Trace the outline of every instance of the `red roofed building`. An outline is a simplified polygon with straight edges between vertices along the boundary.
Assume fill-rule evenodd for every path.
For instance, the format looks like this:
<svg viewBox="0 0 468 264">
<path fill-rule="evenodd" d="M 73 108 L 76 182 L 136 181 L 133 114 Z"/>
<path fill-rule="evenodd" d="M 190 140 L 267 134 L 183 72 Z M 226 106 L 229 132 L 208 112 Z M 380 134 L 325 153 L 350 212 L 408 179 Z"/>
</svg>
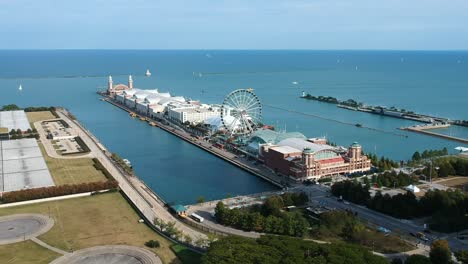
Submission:
<svg viewBox="0 0 468 264">
<path fill-rule="evenodd" d="M 342 151 L 323 142 L 316 143 L 310 142 L 313 140 L 307 140 L 299 138 L 288 138 L 281 141 L 276 145 L 263 145 L 261 150 L 260 157 L 264 161 L 265 165 L 277 172 L 300 180 L 313 179 L 318 179 L 322 177 L 348 173 L 369 171 L 371 167 L 371 161 L 364 155 L 362 155 L 362 147 L 356 143 L 352 144 L 347 151 Z"/>
</svg>

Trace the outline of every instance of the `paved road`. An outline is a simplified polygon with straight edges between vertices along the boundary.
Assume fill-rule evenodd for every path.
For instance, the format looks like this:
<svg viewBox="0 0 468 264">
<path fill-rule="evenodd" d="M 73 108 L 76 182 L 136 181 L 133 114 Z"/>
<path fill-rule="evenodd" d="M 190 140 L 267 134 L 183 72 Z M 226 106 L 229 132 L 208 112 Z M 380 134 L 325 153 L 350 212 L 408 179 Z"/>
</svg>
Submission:
<svg viewBox="0 0 468 264">
<path fill-rule="evenodd" d="M 101 246 L 89 248 L 77 251 L 73 253 L 65 255 L 50 263 L 53 264 L 87 264 L 91 263 L 96 264 L 118 264 L 122 263 L 129 264 L 162 264 L 160 258 L 153 253 L 145 249 L 131 246 L 114 245 L 112 246 Z"/>
<path fill-rule="evenodd" d="M 399 219 L 383 214 L 367 208 L 367 207 L 350 203 L 339 202 L 336 197 L 331 196 L 327 188 L 320 185 L 313 185 L 309 186 L 301 186 L 294 189 L 298 191 L 303 191 L 307 193 L 311 201 L 315 201 L 326 206 L 341 209 L 348 209 L 358 213 L 359 217 L 368 221 L 376 225 L 384 227 L 402 235 L 409 236 L 409 233 L 415 233 L 424 231 L 424 227 L 421 225 L 409 220 Z M 433 232 L 429 237 L 447 239 L 450 245 L 453 250 L 468 249 L 468 245 L 456 238 L 456 233 L 448 234 Z M 424 249 L 429 250 L 428 245 Z M 424 243 L 422 240 L 418 242 Z"/>
<path fill-rule="evenodd" d="M 90 149 L 93 154 L 119 183 L 119 187 L 145 216 L 146 218 L 151 220 L 156 217 L 166 222 L 176 222 L 176 228 L 183 232 L 183 234 L 190 236 L 194 242 L 200 239 L 207 239 L 206 235 L 199 231 L 191 228 L 185 225 L 170 213 L 167 210 L 156 196 L 152 193 L 145 190 L 145 184 L 135 177 L 126 176 L 103 151 L 99 146 L 102 146 L 95 137 L 94 137 L 78 124 L 73 122 L 60 111 L 56 111 L 62 119 L 69 123 L 74 123 L 77 127 L 76 132 Z"/>
</svg>

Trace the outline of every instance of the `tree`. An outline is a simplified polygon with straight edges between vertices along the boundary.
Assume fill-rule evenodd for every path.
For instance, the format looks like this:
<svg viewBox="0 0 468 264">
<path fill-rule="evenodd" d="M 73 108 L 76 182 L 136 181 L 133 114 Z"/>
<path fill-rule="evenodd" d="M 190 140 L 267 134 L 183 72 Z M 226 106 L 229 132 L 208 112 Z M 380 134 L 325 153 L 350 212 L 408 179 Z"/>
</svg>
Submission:
<svg viewBox="0 0 468 264">
<path fill-rule="evenodd" d="M 175 227 L 175 224 L 177 224 L 173 221 L 171 221 L 167 223 L 164 231 L 171 237 L 175 237 L 173 238 L 178 239 L 182 236 L 182 232 Z"/>
<path fill-rule="evenodd" d="M 447 240 L 436 240 L 432 243 L 430 253 L 430 259 L 432 263 L 443 264 L 447 264 L 451 262 L 451 253 Z"/>
<path fill-rule="evenodd" d="M 415 161 L 419 161 L 421 160 L 421 156 L 419 152 L 420 151 L 416 151 L 416 153 L 415 151 L 412 157 L 412 160 Z"/>
<path fill-rule="evenodd" d="M 154 225 L 160 229 L 161 230 L 163 230 L 164 229 L 166 225 L 164 221 L 161 219 L 155 217 L 153 221 Z"/>
<path fill-rule="evenodd" d="M 461 250 L 457 252 L 455 252 L 455 255 L 458 261 L 459 261 L 463 264 L 468 264 L 468 250 Z"/>
<path fill-rule="evenodd" d="M 203 196 L 199 196 L 197 199 L 197 203 L 204 203 L 205 202 L 205 198 Z"/>
<path fill-rule="evenodd" d="M 432 264 L 431 260 L 427 257 L 422 255 L 419 255 L 415 254 L 417 255 L 412 255 L 407 258 L 405 262 L 405 264 Z"/>
<path fill-rule="evenodd" d="M 262 211 L 263 215 L 267 216 L 270 215 L 279 216 L 281 215 L 281 211 L 280 211 L 284 206 L 283 199 L 279 196 L 270 196 L 265 202 L 262 207 Z"/>
<path fill-rule="evenodd" d="M 21 110 L 21 108 L 14 104 L 10 104 L 8 105 L 4 105 L 1 110 L 2 111 L 8 111 Z"/>
</svg>

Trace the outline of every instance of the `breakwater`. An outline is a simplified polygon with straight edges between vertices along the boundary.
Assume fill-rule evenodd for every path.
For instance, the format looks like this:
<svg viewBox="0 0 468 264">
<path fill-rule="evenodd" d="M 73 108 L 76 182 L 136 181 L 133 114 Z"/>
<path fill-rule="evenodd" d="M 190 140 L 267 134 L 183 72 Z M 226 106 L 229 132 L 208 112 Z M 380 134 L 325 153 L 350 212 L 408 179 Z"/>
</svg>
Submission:
<svg viewBox="0 0 468 264">
<path fill-rule="evenodd" d="M 345 101 L 341 101 L 334 97 L 326 96 L 315 96 L 308 94 L 303 93 L 303 94 L 300 98 L 333 104 L 340 108 L 354 111 L 358 111 L 363 112 L 390 117 L 416 121 L 424 123 L 445 123 L 460 126 L 468 126 L 468 121 L 464 120 L 451 120 L 447 118 L 427 115 L 415 113 L 404 109 L 398 109 L 394 107 L 388 108 L 381 106 L 369 106 L 351 99 Z"/>
<path fill-rule="evenodd" d="M 428 128 L 424 129 L 423 129 L 416 127 L 404 127 L 399 129 L 404 130 L 405 130 L 423 134 L 436 137 L 442 138 L 450 140 L 464 143 L 468 143 L 468 139 L 461 138 L 433 132 L 431 131 L 427 131 Z"/>
</svg>

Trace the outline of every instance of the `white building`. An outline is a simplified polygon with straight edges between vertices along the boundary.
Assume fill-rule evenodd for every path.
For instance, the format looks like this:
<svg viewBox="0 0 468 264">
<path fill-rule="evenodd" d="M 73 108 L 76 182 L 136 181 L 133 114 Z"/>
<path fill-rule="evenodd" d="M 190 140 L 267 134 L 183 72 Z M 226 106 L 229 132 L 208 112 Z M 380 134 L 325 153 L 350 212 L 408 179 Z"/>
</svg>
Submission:
<svg viewBox="0 0 468 264">
<path fill-rule="evenodd" d="M 203 122 L 208 119 L 213 117 L 217 117 L 221 114 L 218 109 L 208 108 L 197 106 L 192 106 L 189 107 L 172 108 L 168 110 L 168 115 L 171 120 L 181 123 L 189 122 L 190 123 L 199 123 Z"/>
</svg>

